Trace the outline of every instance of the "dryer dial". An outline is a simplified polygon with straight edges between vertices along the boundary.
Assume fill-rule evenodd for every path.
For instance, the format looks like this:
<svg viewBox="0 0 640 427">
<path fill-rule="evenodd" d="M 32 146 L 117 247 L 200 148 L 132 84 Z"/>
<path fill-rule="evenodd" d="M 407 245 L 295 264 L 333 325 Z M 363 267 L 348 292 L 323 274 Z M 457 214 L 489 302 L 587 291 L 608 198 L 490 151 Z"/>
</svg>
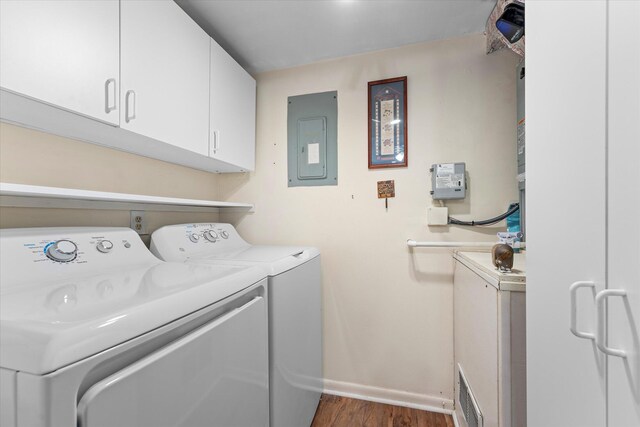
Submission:
<svg viewBox="0 0 640 427">
<path fill-rule="evenodd" d="M 46 256 L 52 260 L 58 262 L 68 262 L 72 261 L 77 257 L 77 253 L 78 249 L 76 244 L 69 240 L 59 240 L 54 242 L 48 246 L 46 252 Z"/>
<path fill-rule="evenodd" d="M 204 236 L 206 240 L 212 242 L 216 242 L 218 238 L 218 234 L 214 231 L 213 230 L 209 230 L 204 232 Z"/>
<path fill-rule="evenodd" d="M 220 234 L 223 239 L 228 239 L 229 235 L 229 233 L 228 232 L 223 230 Z"/>
<path fill-rule="evenodd" d="M 189 239 L 194 243 L 198 243 L 200 238 L 200 237 L 197 233 L 193 233 L 189 235 Z"/>
</svg>

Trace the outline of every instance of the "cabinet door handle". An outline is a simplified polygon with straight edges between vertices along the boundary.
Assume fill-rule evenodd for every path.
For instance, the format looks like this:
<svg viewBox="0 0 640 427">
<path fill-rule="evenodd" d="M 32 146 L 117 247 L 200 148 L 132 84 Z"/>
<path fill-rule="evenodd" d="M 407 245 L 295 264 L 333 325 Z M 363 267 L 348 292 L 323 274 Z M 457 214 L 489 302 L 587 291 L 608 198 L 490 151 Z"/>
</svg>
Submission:
<svg viewBox="0 0 640 427">
<path fill-rule="evenodd" d="M 136 118 L 136 93 L 132 90 L 127 90 L 125 97 L 125 120 L 127 123 Z"/>
<path fill-rule="evenodd" d="M 593 292 L 595 289 L 595 283 L 590 281 L 577 281 L 571 285 L 569 289 L 570 295 L 570 309 L 571 313 L 570 318 L 570 330 L 572 334 L 579 338 L 588 339 L 595 339 L 595 335 L 592 333 L 580 331 L 577 330 L 577 313 L 576 294 L 578 289 L 585 287 L 592 288 Z"/>
<path fill-rule="evenodd" d="M 625 290 L 617 289 L 607 289 L 600 292 L 596 295 L 596 299 L 597 321 L 595 342 L 599 350 L 608 355 L 626 358 L 626 353 L 624 350 L 611 348 L 605 345 L 605 339 L 607 322 L 605 314 L 605 301 L 610 296 L 618 296 L 626 298 L 627 294 Z"/>
<path fill-rule="evenodd" d="M 114 78 L 106 79 L 105 86 L 105 110 L 107 114 L 112 111 L 116 110 L 116 81 Z M 110 86 L 112 86 L 112 90 L 110 93 Z M 112 96 L 109 95 L 112 94 Z M 112 100 L 112 102 L 109 101 Z"/>
<path fill-rule="evenodd" d="M 219 150 L 219 134 L 217 130 L 214 130 L 213 133 L 213 154 L 217 154 L 218 148 Z"/>
</svg>

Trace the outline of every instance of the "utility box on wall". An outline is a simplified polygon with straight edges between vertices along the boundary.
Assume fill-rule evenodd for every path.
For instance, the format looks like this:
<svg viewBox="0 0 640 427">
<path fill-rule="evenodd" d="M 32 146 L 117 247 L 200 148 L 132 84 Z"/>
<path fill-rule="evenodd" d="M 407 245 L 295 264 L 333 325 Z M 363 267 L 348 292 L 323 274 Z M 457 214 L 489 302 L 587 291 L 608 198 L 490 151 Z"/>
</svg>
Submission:
<svg viewBox="0 0 640 427">
<path fill-rule="evenodd" d="M 288 97 L 288 187 L 337 185 L 337 91 Z"/>
</svg>

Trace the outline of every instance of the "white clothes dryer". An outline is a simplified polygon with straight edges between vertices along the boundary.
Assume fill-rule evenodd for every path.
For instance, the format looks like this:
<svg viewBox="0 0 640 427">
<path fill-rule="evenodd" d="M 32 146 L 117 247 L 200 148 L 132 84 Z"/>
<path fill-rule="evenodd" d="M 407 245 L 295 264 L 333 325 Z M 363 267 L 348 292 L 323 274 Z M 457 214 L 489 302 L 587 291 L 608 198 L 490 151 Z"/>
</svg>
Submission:
<svg viewBox="0 0 640 427">
<path fill-rule="evenodd" d="M 136 233 L 125 228 L 0 229 L 0 425 L 7 427 L 200 426 L 268 426 L 268 338 L 265 270 L 252 266 L 193 265 L 161 262 L 150 253 Z"/>
<path fill-rule="evenodd" d="M 156 230 L 151 237 L 151 251 L 163 260 L 184 262 L 200 265 L 250 265 L 266 267 L 269 275 L 268 289 L 270 392 L 270 427 L 304 427 L 310 425 L 315 414 L 323 388 L 322 369 L 322 330 L 320 253 L 316 248 L 306 247 L 262 246 L 252 245 L 243 240 L 231 224 L 200 223 L 168 226 Z"/>
</svg>

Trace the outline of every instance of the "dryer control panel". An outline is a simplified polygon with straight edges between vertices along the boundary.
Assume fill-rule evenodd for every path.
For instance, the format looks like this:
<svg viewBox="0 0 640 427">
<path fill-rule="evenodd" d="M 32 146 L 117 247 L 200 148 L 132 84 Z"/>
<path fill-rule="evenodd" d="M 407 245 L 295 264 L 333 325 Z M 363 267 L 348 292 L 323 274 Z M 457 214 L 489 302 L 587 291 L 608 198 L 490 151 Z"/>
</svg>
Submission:
<svg viewBox="0 0 640 427">
<path fill-rule="evenodd" d="M 221 223 L 191 223 L 187 224 L 165 226 L 155 231 L 152 235 L 150 248 L 153 254 L 164 260 L 185 260 L 194 255 L 202 254 L 203 252 L 214 255 L 218 252 L 223 252 L 227 253 L 236 249 L 244 249 L 251 245 L 243 240 L 231 224 Z"/>
</svg>

